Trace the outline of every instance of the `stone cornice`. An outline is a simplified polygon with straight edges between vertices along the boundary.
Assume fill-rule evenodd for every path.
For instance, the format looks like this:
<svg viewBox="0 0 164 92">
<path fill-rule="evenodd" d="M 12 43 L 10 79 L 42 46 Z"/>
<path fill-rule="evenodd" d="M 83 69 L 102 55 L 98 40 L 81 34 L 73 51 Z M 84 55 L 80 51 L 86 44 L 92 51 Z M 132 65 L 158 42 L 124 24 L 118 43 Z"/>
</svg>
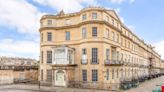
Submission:
<svg viewBox="0 0 164 92">
<path fill-rule="evenodd" d="M 43 27 L 39 29 L 40 32 L 44 30 L 52 29 L 56 30 L 63 29 L 76 28 L 82 26 L 86 24 L 104 24 L 112 28 L 121 33 L 122 31 L 111 24 L 107 22 L 104 20 L 89 20 L 87 21 L 83 21 L 77 24 L 72 25 L 68 25 L 59 27 L 51 26 L 53 27 Z"/>
<path fill-rule="evenodd" d="M 79 45 L 85 43 L 104 43 L 111 44 L 115 47 L 120 47 L 120 45 L 119 44 L 115 42 L 116 43 L 113 42 L 105 41 L 105 39 L 98 38 L 98 40 L 92 40 L 94 39 L 88 40 L 90 39 L 82 40 L 77 40 L 72 42 L 72 41 L 65 43 L 64 44 L 67 45 Z M 61 43 L 63 44 L 64 43 L 62 42 L 59 43 L 54 43 L 56 44 L 52 43 L 54 44 L 49 43 L 45 43 L 40 45 L 41 47 L 48 46 L 52 46 L 61 45 Z"/>
</svg>

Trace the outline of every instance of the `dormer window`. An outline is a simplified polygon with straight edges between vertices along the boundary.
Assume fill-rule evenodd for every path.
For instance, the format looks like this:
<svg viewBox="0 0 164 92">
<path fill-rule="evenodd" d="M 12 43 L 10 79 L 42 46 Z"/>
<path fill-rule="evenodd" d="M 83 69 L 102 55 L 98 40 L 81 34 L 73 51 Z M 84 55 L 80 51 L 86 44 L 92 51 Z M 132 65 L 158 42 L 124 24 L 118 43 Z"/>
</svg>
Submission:
<svg viewBox="0 0 164 92">
<path fill-rule="evenodd" d="M 87 19 L 87 15 L 85 14 L 82 15 L 82 20 L 86 20 Z"/>
<path fill-rule="evenodd" d="M 97 19 L 97 13 L 92 13 L 92 19 Z"/>
</svg>

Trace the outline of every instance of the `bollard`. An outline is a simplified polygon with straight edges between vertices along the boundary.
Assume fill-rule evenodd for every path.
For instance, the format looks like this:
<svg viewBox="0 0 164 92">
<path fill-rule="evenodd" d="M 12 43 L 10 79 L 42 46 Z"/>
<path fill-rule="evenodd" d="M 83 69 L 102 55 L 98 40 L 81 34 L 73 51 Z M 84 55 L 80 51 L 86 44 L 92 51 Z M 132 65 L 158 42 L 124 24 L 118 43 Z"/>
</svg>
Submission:
<svg viewBox="0 0 164 92">
<path fill-rule="evenodd" d="M 38 84 L 40 90 L 40 80 L 39 82 L 39 86 Z"/>
</svg>

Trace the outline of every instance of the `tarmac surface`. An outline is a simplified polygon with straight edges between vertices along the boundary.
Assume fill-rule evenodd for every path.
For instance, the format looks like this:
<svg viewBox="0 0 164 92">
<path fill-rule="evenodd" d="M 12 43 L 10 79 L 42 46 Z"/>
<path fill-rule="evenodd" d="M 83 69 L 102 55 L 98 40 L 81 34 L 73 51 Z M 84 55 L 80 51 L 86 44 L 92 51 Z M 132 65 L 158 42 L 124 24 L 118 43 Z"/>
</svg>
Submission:
<svg viewBox="0 0 164 92">
<path fill-rule="evenodd" d="M 161 77 L 150 80 L 144 82 L 140 84 L 137 88 L 133 88 L 126 91 L 122 91 L 125 92 L 153 92 L 154 89 L 159 88 L 163 85 L 164 85 L 164 76 L 161 76 Z"/>
<path fill-rule="evenodd" d="M 160 88 L 161 85 L 164 85 L 164 76 L 161 76 L 161 77 L 146 81 L 142 83 L 136 88 L 132 88 L 128 90 L 124 91 L 111 91 L 101 90 L 85 89 L 75 88 L 71 88 L 55 87 L 49 87 L 41 86 L 40 90 L 38 86 L 39 85 L 33 84 L 21 84 L 5 85 L 1 85 L 0 88 L 0 92 L 151 92 L 154 90 L 152 89 L 159 88 Z"/>
</svg>

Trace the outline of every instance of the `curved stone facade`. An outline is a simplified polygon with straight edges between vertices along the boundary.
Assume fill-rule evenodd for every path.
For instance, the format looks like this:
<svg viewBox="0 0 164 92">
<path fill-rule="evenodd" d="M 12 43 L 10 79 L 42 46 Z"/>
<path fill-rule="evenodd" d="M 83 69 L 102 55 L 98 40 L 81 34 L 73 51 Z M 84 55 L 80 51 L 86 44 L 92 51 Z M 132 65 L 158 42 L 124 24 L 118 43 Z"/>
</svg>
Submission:
<svg viewBox="0 0 164 92">
<path fill-rule="evenodd" d="M 72 85 L 79 86 L 85 88 L 93 88 L 95 87 L 101 89 L 110 89 L 110 90 L 119 88 L 119 84 L 124 81 L 129 81 L 133 79 L 137 79 L 160 73 L 160 68 L 162 68 L 160 55 L 154 51 L 152 46 L 147 44 L 128 29 L 120 20 L 118 16 L 114 10 L 108 10 L 103 8 L 97 7 L 89 7 L 82 10 L 76 13 L 66 14 L 62 12 L 56 15 L 45 15 L 40 19 L 41 26 L 39 30 L 40 32 L 41 43 L 40 44 L 40 51 L 41 55 L 40 60 L 40 74 L 39 78 L 42 82 L 46 82 L 50 75 L 52 77 L 49 82 L 53 84 L 55 83 L 55 73 L 56 69 L 66 70 L 66 81 L 67 87 L 72 87 Z M 71 48 L 74 52 L 73 56 L 74 62 L 73 64 L 67 64 L 63 66 L 59 64 L 53 64 L 55 56 L 54 48 L 61 48 L 59 47 L 67 48 Z M 51 70 L 51 73 L 47 73 L 47 70 Z M 63 52 L 66 54 L 70 55 L 69 53 Z M 46 62 L 50 61 L 50 63 Z"/>
</svg>

